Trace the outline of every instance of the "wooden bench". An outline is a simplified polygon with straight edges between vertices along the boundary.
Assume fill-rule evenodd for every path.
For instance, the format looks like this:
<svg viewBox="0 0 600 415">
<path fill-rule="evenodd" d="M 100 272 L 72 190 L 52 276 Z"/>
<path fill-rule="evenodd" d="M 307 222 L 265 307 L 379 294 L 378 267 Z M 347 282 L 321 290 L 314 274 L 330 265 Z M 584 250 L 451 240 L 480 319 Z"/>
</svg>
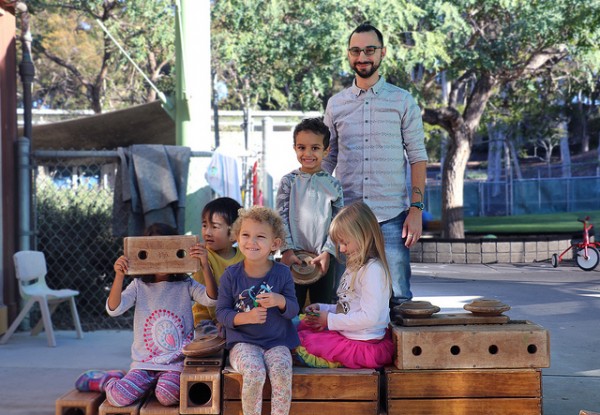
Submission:
<svg viewBox="0 0 600 415">
<path fill-rule="evenodd" d="M 293 372 L 292 401 L 290 415 L 334 414 L 355 415 L 377 415 L 379 408 L 379 389 L 380 375 L 378 371 L 369 369 L 321 369 L 298 367 L 294 367 Z M 227 365 L 223 371 L 223 390 L 222 415 L 237 415 L 242 413 L 241 398 L 242 376 Z M 263 404 L 262 413 L 266 415 L 270 414 L 271 387 L 267 378 L 263 392 Z"/>
<path fill-rule="evenodd" d="M 499 414 L 541 415 L 542 411 L 541 369 L 491 369 L 435 370 L 401 370 L 391 367 L 385 370 L 385 378 L 387 402 L 387 415 L 466 415 Z"/>
<path fill-rule="evenodd" d="M 81 392 L 76 389 L 72 389 L 57 399 L 55 405 L 56 411 L 56 415 L 72 415 L 76 414 L 87 415 L 98 415 L 98 409 L 104 398 L 104 394 L 99 392 Z"/>
</svg>

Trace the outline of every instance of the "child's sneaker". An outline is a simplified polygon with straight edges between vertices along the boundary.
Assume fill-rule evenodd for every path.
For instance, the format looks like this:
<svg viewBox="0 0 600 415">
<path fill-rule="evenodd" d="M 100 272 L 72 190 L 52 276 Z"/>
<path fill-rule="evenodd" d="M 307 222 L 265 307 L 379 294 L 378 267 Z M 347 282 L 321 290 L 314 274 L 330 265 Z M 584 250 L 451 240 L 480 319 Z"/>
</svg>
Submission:
<svg viewBox="0 0 600 415">
<path fill-rule="evenodd" d="M 102 370 L 87 370 L 79 376 L 75 383 L 76 389 L 83 392 L 95 391 L 98 392 L 104 392 L 104 387 L 107 381 L 114 378 L 119 379 L 124 378 L 125 372 L 121 370 L 110 370 L 106 371 Z"/>
</svg>

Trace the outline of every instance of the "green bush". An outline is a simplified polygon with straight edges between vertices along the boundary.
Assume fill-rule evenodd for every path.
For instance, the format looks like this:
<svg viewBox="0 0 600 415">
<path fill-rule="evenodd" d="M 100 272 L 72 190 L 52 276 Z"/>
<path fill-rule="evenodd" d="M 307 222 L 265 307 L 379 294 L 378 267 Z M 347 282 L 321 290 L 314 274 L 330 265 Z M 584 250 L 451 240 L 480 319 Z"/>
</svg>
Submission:
<svg viewBox="0 0 600 415">
<path fill-rule="evenodd" d="M 35 205 L 37 221 L 37 249 L 45 253 L 48 267 L 48 284 L 53 288 L 70 288 L 78 290 L 80 294 L 77 298 L 78 309 L 84 330 L 106 328 L 118 328 L 114 324 L 130 326 L 128 322 L 116 321 L 106 315 L 105 302 L 109 292 L 113 276 L 113 263 L 122 252 L 122 238 L 112 237 L 112 210 L 113 194 L 112 190 L 95 187 L 81 186 L 75 189 L 58 187 L 49 177 L 36 180 L 36 198 Z M 61 306 L 57 311 L 55 322 L 58 326 L 72 327 L 69 309 Z"/>
</svg>

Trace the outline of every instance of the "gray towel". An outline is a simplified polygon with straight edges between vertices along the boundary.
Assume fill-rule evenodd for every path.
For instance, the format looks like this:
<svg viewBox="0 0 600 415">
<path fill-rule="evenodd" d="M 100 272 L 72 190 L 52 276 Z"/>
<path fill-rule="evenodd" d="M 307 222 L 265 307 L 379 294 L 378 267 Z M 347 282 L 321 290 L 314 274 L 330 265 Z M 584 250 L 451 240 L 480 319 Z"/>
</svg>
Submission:
<svg viewBox="0 0 600 415">
<path fill-rule="evenodd" d="M 156 222 L 165 223 L 175 227 L 181 235 L 184 231 L 186 191 L 191 151 L 189 147 L 156 145 L 133 145 L 129 148 L 119 148 L 120 165 L 117 173 L 113 214 L 113 235 L 118 236 L 134 236 L 141 235 L 146 227 Z"/>
</svg>

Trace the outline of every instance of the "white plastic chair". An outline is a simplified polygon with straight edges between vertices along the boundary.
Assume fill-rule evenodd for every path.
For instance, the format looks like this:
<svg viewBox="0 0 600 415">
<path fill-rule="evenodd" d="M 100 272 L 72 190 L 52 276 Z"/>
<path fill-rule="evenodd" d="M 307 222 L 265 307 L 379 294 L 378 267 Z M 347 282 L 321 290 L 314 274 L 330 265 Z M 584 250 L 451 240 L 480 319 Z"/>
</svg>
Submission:
<svg viewBox="0 0 600 415">
<path fill-rule="evenodd" d="M 13 255 L 14 264 L 21 297 L 25 303 L 21 311 L 8 330 L 0 340 L 0 344 L 5 344 L 37 301 L 41 310 L 42 317 L 31 331 L 31 335 L 37 335 L 43 327 L 46 332 L 49 347 L 55 347 L 56 343 L 51 316 L 58 305 L 63 302 L 69 301 L 72 316 L 78 338 L 84 338 L 74 298 L 79 292 L 75 290 L 67 289 L 55 290 L 48 288 L 45 278 L 47 271 L 46 261 L 43 252 L 35 251 L 20 251 Z"/>
</svg>

